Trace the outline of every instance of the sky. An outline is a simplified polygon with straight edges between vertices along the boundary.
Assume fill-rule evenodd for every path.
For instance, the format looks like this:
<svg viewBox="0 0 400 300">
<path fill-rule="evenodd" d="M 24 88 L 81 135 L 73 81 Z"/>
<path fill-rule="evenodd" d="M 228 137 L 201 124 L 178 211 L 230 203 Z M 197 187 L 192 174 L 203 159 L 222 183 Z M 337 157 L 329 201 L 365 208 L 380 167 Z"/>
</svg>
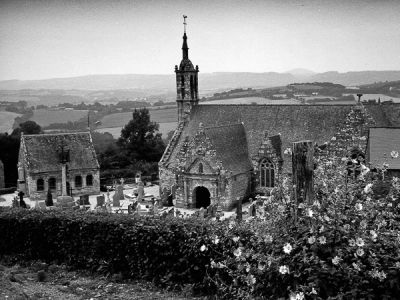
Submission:
<svg viewBox="0 0 400 300">
<path fill-rule="evenodd" d="M 180 63 L 183 29 L 183 14 L 187 15 L 187 30 L 190 60 L 199 66 L 201 72 L 284 72 L 298 68 L 305 68 L 316 72 L 337 71 L 341 72 L 369 70 L 400 70 L 400 0 L 201 0 L 130 0 L 0 0 L 0 80 L 18 79 L 22 80 L 67 77 L 97 74 L 173 74 L 174 65 Z"/>
</svg>

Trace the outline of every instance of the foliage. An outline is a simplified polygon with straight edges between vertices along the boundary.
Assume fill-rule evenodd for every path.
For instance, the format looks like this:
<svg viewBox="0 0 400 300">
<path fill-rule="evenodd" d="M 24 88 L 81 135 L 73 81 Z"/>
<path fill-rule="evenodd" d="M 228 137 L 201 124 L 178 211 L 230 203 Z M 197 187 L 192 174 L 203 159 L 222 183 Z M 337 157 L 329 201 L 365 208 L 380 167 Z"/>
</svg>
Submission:
<svg viewBox="0 0 400 300">
<path fill-rule="evenodd" d="M 165 146 L 161 138 L 161 134 L 157 133 L 159 126 L 157 123 L 150 121 L 150 115 L 148 109 L 144 108 L 142 109 L 135 109 L 132 115 L 132 119 L 121 131 L 121 136 L 118 140 L 118 144 L 121 150 L 124 151 L 130 162 L 133 162 L 142 160 L 150 162 L 158 162 L 162 156 Z"/>
<path fill-rule="evenodd" d="M 3 162 L 4 166 L 5 181 L 6 187 L 12 187 L 16 186 L 18 176 L 17 171 L 18 156 L 19 154 L 20 136 L 21 132 L 28 134 L 36 134 L 41 132 L 41 129 L 39 125 L 32 121 L 26 121 L 28 122 L 21 123 L 18 128 L 14 129 L 11 135 L 4 133 L 5 134 L 0 133 L 0 160 Z"/>
<path fill-rule="evenodd" d="M 2 240 L 8 243 L 0 243 L 0 255 L 15 255 L 22 259 L 40 259 L 48 262 L 65 263 L 73 267 L 82 268 L 107 274 L 122 273 L 124 277 L 129 278 L 151 280 L 159 285 L 173 287 L 185 284 L 197 284 L 202 281 L 209 258 L 198 250 L 211 228 L 210 224 L 205 221 L 194 222 L 190 220 L 171 218 L 160 219 L 140 217 L 134 219 L 127 215 L 53 210 L 47 211 L 4 208 L 0 210 L 0 229 L 2 233 Z"/>
<path fill-rule="evenodd" d="M 270 299 L 284 298 L 299 299 L 309 298 L 314 299 L 394 299 L 400 292 L 400 233 L 399 211 L 400 205 L 400 180 L 394 177 L 390 182 L 390 190 L 384 198 L 374 197 L 373 186 L 380 183 L 380 175 L 370 174 L 365 166 L 363 172 L 357 179 L 349 179 L 343 162 L 339 161 L 320 159 L 316 174 L 316 198 L 314 203 L 300 203 L 298 207 L 293 205 L 294 201 L 289 201 L 290 194 L 287 190 L 281 193 L 280 188 L 274 192 L 274 196 L 264 203 L 262 213 L 256 218 L 239 226 L 222 230 L 217 237 L 219 241 L 218 246 L 205 244 L 205 248 L 212 252 L 211 269 L 207 270 L 210 282 L 214 283 L 220 296 L 227 298 L 240 298 L 263 297 Z"/>
</svg>

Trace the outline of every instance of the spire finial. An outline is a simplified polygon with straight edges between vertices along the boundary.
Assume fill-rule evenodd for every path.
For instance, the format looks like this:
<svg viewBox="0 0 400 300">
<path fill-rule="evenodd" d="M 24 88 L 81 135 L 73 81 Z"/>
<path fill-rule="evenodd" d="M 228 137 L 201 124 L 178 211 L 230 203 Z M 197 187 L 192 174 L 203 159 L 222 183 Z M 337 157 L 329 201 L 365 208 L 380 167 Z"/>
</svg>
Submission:
<svg viewBox="0 0 400 300">
<path fill-rule="evenodd" d="M 184 20 L 183 25 L 184 23 L 184 33 L 186 33 L 186 24 L 187 26 L 186 20 L 187 16 L 185 15 L 183 15 Z"/>
</svg>

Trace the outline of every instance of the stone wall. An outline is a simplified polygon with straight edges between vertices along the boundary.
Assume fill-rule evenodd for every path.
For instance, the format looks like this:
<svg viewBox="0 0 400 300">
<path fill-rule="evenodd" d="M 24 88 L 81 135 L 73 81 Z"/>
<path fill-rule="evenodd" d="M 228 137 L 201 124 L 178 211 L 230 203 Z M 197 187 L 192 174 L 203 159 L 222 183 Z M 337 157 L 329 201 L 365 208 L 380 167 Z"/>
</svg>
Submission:
<svg viewBox="0 0 400 300">
<path fill-rule="evenodd" d="M 227 196 L 222 200 L 224 200 L 222 204 L 223 208 L 227 210 L 233 208 L 235 204 L 238 197 L 242 198 L 246 198 L 250 194 L 251 172 L 239 174 L 232 176 L 228 179 L 228 184 L 226 188 L 227 190 Z"/>
<path fill-rule="evenodd" d="M 26 177 L 27 191 L 26 195 L 32 200 L 46 200 L 47 194 L 49 187 L 49 178 L 56 178 L 56 190 L 51 190 L 53 198 L 54 199 L 62 195 L 62 184 L 61 171 L 58 172 L 54 172 L 34 174 L 29 174 Z M 100 194 L 100 174 L 99 170 L 93 169 L 95 170 L 70 170 L 69 175 L 67 175 L 67 180 L 72 188 L 72 196 L 78 196 L 86 194 Z M 75 187 L 75 181 L 74 179 L 76 175 L 82 176 L 82 187 L 80 188 Z M 38 191 L 37 189 L 37 179 L 44 179 L 44 191 Z M 86 184 L 86 175 L 91 174 L 93 177 L 93 183 L 91 187 Z"/>
</svg>

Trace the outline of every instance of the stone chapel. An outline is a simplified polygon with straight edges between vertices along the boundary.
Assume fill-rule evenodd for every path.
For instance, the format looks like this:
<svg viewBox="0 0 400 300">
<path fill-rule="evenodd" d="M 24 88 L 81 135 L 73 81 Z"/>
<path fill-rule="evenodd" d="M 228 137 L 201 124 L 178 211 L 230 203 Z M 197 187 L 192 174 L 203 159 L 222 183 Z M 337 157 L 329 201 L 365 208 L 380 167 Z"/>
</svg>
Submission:
<svg viewBox="0 0 400 300">
<path fill-rule="evenodd" d="M 199 104 L 198 81 L 199 68 L 194 66 L 189 58 L 186 28 L 183 36 L 182 57 L 179 67 L 175 65 L 177 96 L 178 125 L 159 163 L 160 194 L 164 203 L 171 202 L 177 207 L 188 208 L 206 207 L 211 204 L 215 204 L 225 210 L 231 209 L 239 198 L 243 199 L 255 194 L 264 194 L 279 184 L 282 176 L 291 174 L 291 154 L 290 149 L 293 142 L 309 139 L 319 145 L 328 144 L 336 150 L 343 153 L 356 146 L 365 152 L 368 128 L 372 126 L 384 127 L 393 126 L 400 122 L 398 119 L 388 117 L 390 109 L 389 105 L 364 105 L 360 103 L 352 105 L 249 105 Z"/>
</svg>

